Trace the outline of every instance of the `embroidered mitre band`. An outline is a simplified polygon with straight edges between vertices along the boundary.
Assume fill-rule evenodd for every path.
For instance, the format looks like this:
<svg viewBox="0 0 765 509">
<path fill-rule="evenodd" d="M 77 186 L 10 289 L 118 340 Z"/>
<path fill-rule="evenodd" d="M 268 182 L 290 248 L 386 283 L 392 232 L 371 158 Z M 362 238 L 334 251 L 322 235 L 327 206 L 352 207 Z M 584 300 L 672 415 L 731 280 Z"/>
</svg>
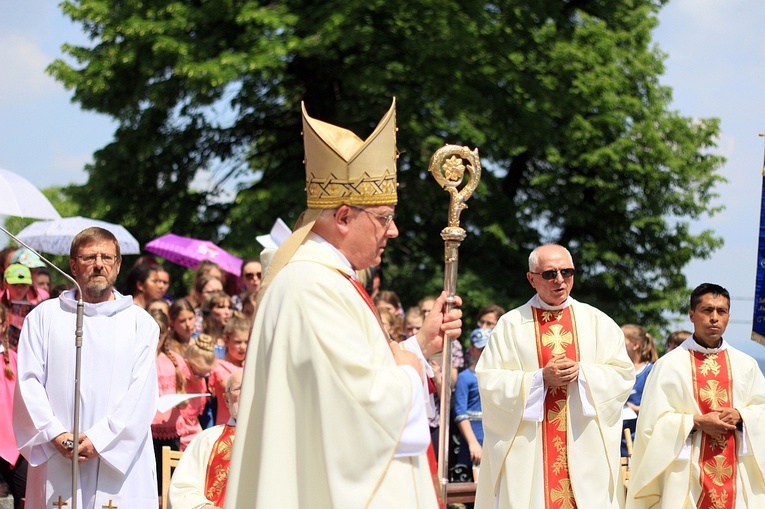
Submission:
<svg viewBox="0 0 765 509">
<path fill-rule="evenodd" d="M 309 117 L 303 102 L 302 108 L 306 177 L 307 207 L 311 209 L 329 209 L 344 205 L 393 205 L 397 204 L 395 97 L 392 105 L 367 140 L 362 140 L 351 131 Z"/>
</svg>

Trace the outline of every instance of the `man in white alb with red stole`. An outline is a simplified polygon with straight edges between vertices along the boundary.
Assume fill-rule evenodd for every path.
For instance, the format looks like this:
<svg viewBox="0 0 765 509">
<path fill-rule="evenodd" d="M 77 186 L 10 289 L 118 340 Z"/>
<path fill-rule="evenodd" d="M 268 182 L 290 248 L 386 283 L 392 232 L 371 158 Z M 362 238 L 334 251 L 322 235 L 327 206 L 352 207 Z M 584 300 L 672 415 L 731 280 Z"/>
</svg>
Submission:
<svg viewBox="0 0 765 509">
<path fill-rule="evenodd" d="M 230 464 L 235 434 L 242 380 L 242 369 L 236 369 L 227 380 L 224 395 L 224 399 L 231 416 L 227 423 L 209 428 L 195 436 L 183 454 L 173 474 L 169 492 L 169 504 L 171 509 L 218 509 L 223 507 L 225 502 Z"/>
<path fill-rule="evenodd" d="M 719 285 L 704 282 L 691 293 L 689 314 L 695 333 L 680 346 L 660 359 L 653 368 L 646 384 L 637 426 L 627 507 L 631 509 L 657 508 L 741 509 L 765 507 L 765 431 L 762 424 L 765 417 L 765 378 L 754 359 L 730 346 L 723 338 L 729 319 L 730 301 L 729 292 Z"/>
<path fill-rule="evenodd" d="M 574 263 L 568 250 L 558 245 L 542 245 L 530 254 L 527 280 L 538 293 L 528 302 L 501 317 L 476 367 L 482 403 L 485 438 L 475 508 L 480 509 L 561 509 L 618 508 L 623 505 L 624 490 L 619 469 L 622 409 L 634 382 L 634 368 L 627 355 L 621 328 L 604 313 L 569 296 L 574 280 Z"/>
</svg>

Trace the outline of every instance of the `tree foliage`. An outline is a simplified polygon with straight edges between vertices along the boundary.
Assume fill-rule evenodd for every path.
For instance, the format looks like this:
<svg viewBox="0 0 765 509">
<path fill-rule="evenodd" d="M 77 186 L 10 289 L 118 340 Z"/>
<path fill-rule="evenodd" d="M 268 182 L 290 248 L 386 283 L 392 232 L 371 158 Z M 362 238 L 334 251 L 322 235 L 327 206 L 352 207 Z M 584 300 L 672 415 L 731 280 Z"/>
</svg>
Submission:
<svg viewBox="0 0 765 509">
<path fill-rule="evenodd" d="M 620 322 L 632 321 L 656 327 L 665 325 L 664 311 L 678 309 L 687 292 L 681 269 L 693 258 L 704 258 L 722 242 L 709 231 L 693 234 L 688 223 L 718 211 L 712 206 L 721 158 L 712 153 L 719 130 L 718 120 L 685 118 L 670 109 L 671 90 L 660 83 L 664 56 L 650 38 L 662 0 L 588 1 L 345 0 L 264 2 L 240 0 L 69 0 L 62 3 L 64 11 L 90 34 L 91 46 L 64 46 L 74 62 L 55 61 L 49 69 L 83 107 L 111 115 L 120 122 L 112 143 L 97 152 L 86 185 L 72 191 L 83 209 L 128 226 L 144 242 L 167 231 L 210 238 L 236 252 L 249 255 L 259 251 L 254 235 L 268 231 L 277 216 L 293 222 L 305 205 L 299 101 L 304 100 L 311 115 L 368 135 L 395 95 L 398 101 L 400 202 L 396 212 L 401 238 L 390 243 L 385 259 L 385 286 L 398 292 L 408 304 L 441 288 L 443 243 L 438 234 L 445 225 L 448 197 L 426 172 L 430 155 L 445 142 L 479 147 L 485 171 L 482 181 L 461 219 L 469 235 L 461 247 L 459 292 L 465 299 L 468 319 L 475 309 L 491 302 L 513 308 L 531 295 L 524 276 L 529 251 L 541 242 L 558 242 L 570 248 L 578 267 L 576 297 L 603 309 Z M 238 182 L 234 198 L 226 198 L 221 190 Z M 209 187 L 197 185 L 202 174 Z"/>
</svg>

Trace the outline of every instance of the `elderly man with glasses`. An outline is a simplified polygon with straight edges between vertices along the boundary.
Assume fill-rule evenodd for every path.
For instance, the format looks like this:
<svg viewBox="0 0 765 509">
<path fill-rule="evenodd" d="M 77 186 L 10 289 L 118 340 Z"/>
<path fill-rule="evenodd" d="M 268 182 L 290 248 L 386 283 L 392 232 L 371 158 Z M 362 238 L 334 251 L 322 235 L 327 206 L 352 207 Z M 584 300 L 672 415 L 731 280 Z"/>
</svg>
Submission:
<svg viewBox="0 0 765 509">
<path fill-rule="evenodd" d="M 70 251 L 70 271 L 82 289 L 84 316 L 82 327 L 82 360 L 79 435 L 73 436 L 76 310 L 78 301 L 76 290 L 69 290 L 56 299 L 45 300 L 27 315 L 19 342 L 17 396 L 14 400 L 14 428 L 19 449 L 29 463 L 25 507 L 72 507 L 72 461 L 79 461 L 78 507 L 85 509 L 108 507 L 157 507 L 154 455 L 150 428 L 156 409 L 159 391 L 155 363 L 159 331 L 156 321 L 143 309 L 133 304 L 131 296 L 122 296 L 113 287 L 121 266 L 120 246 L 112 233 L 100 228 L 87 228 L 74 238 Z M 78 440 L 78 458 L 73 458 L 73 440 Z"/>
<path fill-rule="evenodd" d="M 560 245 L 542 245 L 530 253 L 527 280 L 537 292 L 526 304 L 507 313 L 500 318 L 476 367 L 483 410 L 484 446 L 475 508 L 492 508 L 620 508 L 624 502 L 624 490 L 621 479 L 619 449 L 622 426 L 621 410 L 634 384 L 634 368 L 626 353 L 624 338 L 619 326 L 602 312 L 569 296 L 574 284 L 575 267 L 569 251 Z"/>
<path fill-rule="evenodd" d="M 415 336 L 400 343 L 392 340 L 383 328 L 375 306 L 358 279 L 357 272 L 380 264 L 385 245 L 400 234 L 393 215 L 397 201 L 395 129 L 395 110 L 393 106 L 365 141 L 343 128 L 309 117 L 303 108 L 307 208 L 292 234 L 273 255 L 258 295 L 259 302 L 244 370 L 243 390 L 226 503 L 227 508 L 259 507 L 284 509 L 377 508 L 437 508 L 436 492 L 429 468 L 428 449 L 431 443 L 426 408 L 425 359 L 442 348 L 445 335 L 458 336 L 461 328 L 460 309 L 444 312 L 445 294 L 440 297 Z"/>
</svg>

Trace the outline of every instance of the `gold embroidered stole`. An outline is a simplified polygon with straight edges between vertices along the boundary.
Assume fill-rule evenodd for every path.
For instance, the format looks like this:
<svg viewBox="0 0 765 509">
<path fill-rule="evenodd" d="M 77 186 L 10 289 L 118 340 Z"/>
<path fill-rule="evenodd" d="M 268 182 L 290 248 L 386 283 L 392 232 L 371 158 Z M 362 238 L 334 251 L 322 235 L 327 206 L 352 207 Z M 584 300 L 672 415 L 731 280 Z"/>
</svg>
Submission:
<svg viewBox="0 0 765 509">
<path fill-rule="evenodd" d="M 544 402 L 544 418 L 542 422 L 542 428 L 545 507 L 551 509 L 577 509 L 569 474 L 567 438 L 567 401 L 568 387 L 548 387 Z M 554 355 L 563 354 L 570 359 L 579 361 L 578 344 L 573 314 L 569 306 L 561 310 L 545 310 L 532 307 L 536 336 L 537 354 L 540 368 L 544 368 Z"/>
<path fill-rule="evenodd" d="M 222 434 L 214 443 L 208 462 L 205 481 L 205 497 L 217 507 L 223 507 L 225 503 L 226 489 L 226 485 L 228 477 L 234 438 L 235 426 L 225 425 Z"/>
<path fill-rule="evenodd" d="M 702 433 L 699 462 L 702 492 L 697 503 L 698 509 L 734 509 L 736 501 L 736 448 L 735 431 L 716 435 Z M 732 407 L 733 385 L 728 352 L 724 350 L 717 353 L 707 354 L 691 351 L 694 394 L 702 414 L 726 407 Z"/>
</svg>

